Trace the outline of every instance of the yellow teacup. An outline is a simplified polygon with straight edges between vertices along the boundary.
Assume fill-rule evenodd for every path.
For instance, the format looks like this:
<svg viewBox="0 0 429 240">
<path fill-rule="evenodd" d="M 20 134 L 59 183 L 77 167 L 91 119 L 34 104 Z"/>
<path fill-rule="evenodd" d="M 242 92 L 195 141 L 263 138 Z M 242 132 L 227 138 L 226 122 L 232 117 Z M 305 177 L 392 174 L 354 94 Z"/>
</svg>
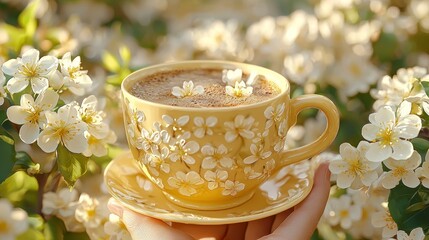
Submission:
<svg viewBox="0 0 429 240">
<path fill-rule="evenodd" d="M 162 64 L 141 69 L 127 76 L 122 84 L 124 119 L 130 149 L 145 175 L 158 186 L 171 201 L 178 205 L 189 208 L 203 210 L 225 209 L 239 205 L 250 199 L 259 185 L 275 171 L 285 166 L 311 157 L 326 149 L 336 137 L 339 125 L 339 115 L 336 107 L 328 98 L 318 95 L 305 95 L 290 99 L 290 87 L 288 82 L 282 75 L 265 68 L 248 64 L 223 61 L 186 61 L 181 62 Z M 130 94 L 129 89 L 137 82 L 146 76 L 165 71 L 192 69 L 242 69 L 243 73 L 256 73 L 275 83 L 281 90 L 280 94 L 265 101 L 252 104 L 231 107 L 191 108 L 165 105 L 140 99 Z M 296 122 L 299 112 L 307 108 L 318 108 L 327 116 L 327 127 L 319 138 L 310 144 L 290 150 L 284 150 L 286 133 Z M 209 134 L 202 137 L 200 130 L 197 138 L 194 134 L 203 122 L 211 121 Z"/>
</svg>

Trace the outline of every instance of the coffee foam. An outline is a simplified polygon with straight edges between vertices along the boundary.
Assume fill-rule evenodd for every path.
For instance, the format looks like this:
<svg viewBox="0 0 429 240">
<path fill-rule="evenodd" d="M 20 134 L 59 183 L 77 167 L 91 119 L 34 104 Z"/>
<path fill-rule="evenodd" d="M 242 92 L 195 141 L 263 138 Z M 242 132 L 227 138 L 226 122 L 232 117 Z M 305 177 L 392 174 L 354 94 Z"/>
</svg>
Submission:
<svg viewBox="0 0 429 240">
<path fill-rule="evenodd" d="M 257 81 L 253 86 L 253 92 L 251 96 L 239 98 L 227 95 L 225 91 L 226 84 L 222 82 L 222 70 L 216 69 L 191 69 L 187 70 L 177 70 L 162 72 L 147 76 L 135 83 L 130 89 L 130 93 L 135 96 L 142 99 L 162 104 L 174 106 L 202 108 L 205 107 L 226 107 L 250 104 L 263 101 L 272 98 L 280 93 L 280 88 L 276 85 L 266 80 L 264 77 L 260 76 Z M 178 98 L 171 93 L 173 87 L 177 86 L 182 88 L 184 81 L 193 81 L 194 86 L 200 85 L 204 87 L 204 94 L 200 95 L 189 96 L 182 98 Z M 243 81 L 247 79 L 248 75 L 243 74 Z"/>
</svg>

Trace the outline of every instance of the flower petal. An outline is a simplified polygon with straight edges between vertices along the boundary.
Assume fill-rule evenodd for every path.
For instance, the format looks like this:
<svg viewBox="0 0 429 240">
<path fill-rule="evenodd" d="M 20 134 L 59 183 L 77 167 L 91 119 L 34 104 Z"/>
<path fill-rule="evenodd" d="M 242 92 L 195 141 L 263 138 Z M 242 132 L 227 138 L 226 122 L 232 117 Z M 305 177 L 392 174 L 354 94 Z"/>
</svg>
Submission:
<svg viewBox="0 0 429 240">
<path fill-rule="evenodd" d="M 10 121 L 16 124 L 20 124 L 19 125 L 23 124 L 27 122 L 27 118 L 30 114 L 30 113 L 20 106 L 12 106 L 7 109 L 7 116 Z"/>
<path fill-rule="evenodd" d="M 31 86 L 34 92 L 34 93 L 39 94 L 45 90 L 49 87 L 49 82 L 47 78 L 41 77 L 35 77 L 31 79 Z"/>
<path fill-rule="evenodd" d="M 392 148 L 390 147 L 384 147 L 380 145 L 380 144 L 376 142 L 377 143 L 371 143 L 368 148 L 367 152 L 365 153 L 365 157 L 370 161 L 375 162 L 379 162 L 383 161 L 388 158 L 392 155 Z"/>
<path fill-rule="evenodd" d="M 412 157 L 411 156 L 413 152 L 413 146 L 411 142 L 403 140 L 399 140 L 392 145 L 393 151 L 391 157 L 397 160 L 404 160 L 410 157 Z"/>
<path fill-rule="evenodd" d="M 58 65 L 58 60 L 56 57 L 52 56 L 45 56 L 41 58 L 39 62 L 39 74 L 45 76 L 47 75 L 55 69 L 57 69 Z"/>
<path fill-rule="evenodd" d="M 39 54 L 40 54 L 38 50 L 34 49 L 30 49 L 30 50 L 25 51 L 22 56 L 22 62 L 24 65 L 35 66 L 39 60 Z"/>
<path fill-rule="evenodd" d="M 375 140 L 377 138 L 377 134 L 380 130 L 381 129 L 377 126 L 372 124 L 367 124 L 363 126 L 362 131 L 362 135 L 366 140 L 371 141 Z"/>
<path fill-rule="evenodd" d="M 18 78 L 12 77 L 7 83 L 7 87 L 8 91 L 12 94 L 17 93 L 22 91 L 27 87 L 29 83 L 27 79 L 25 78 Z"/>
<path fill-rule="evenodd" d="M 377 111 L 375 115 L 374 114 L 375 125 L 382 127 L 383 126 L 387 123 L 394 123 L 396 118 L 395 115 L 395 114 L 391 108 L 389 107 L 384 107 Z"/>
<path fill-rule="evenodd" d="M 60 140 L 59 136 L 55 134 L 55 132 L 49 129 L 46 129 L 41 132 L 37 141 L 38 146 L 45 152 L 49 153 L 55 151 L 60 141 Z"/>
<path fill-rule="evenodd" d="M 76 135 L 70 139 L 63 139 L 64 143 L 67 149 L 74 153 L 81 153 L 87 149 L 88 145 L 87 140 L 84 135 L 85 134 L 78 134 Z"/>
<path fill-rule="evenodd" d="M 382 182 L 382 186 L 386 188 L 387 189 L 391 189 L 398 185 L 400 180 L 400 178 L 395 176 L 392 172 L 387 172 L 383 177 Z"/>
<path fill-rule="evenodd" d="M 355 176 L 351 174 L 343 173 L 341 174 L 339 174 L 337 178 L 337 186 L 344 189 L 347 188 L 349 188 L 354 180 L 355 180 Z"/>
<path fill-rule="evenodd" d="M 420 184 L 420 180 L 419 179 L 415 173 L 414 171 L 410 171 L 402 177 L 402 181 L 404 184 L 406 186 L 410 188 L 414 188 L 418 186 Z"/>
<path fill-rule="evenodd" d="M 11 59 L 4 63 L 3 63 L 2 67 L 2 71 L 7 75 L 12 76 L 14 76 L 18 70 L 18 68 L 20 65 L 19 61 L 15 59 Z"/>
<path fill-rule="evenodd" d="M 21 128 L 19 132 L 19 135 L 22 141 L 27 144 L 31 144 L 35 142 L 39 135 L 40 129 L 39 131 L 39 127 L 37 123 L 36 124 L 30 123 L 25 123 Z"/>
</svg>

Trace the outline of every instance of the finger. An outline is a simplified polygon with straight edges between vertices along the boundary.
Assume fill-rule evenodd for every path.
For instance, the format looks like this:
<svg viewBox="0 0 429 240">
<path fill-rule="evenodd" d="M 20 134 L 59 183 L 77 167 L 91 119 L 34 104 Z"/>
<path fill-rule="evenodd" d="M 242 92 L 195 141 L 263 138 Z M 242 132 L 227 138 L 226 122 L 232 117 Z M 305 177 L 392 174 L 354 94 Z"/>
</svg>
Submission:
<svg viewBox="0 0 429 240">
<path fill-rule="evenodd" d="M 294 208 L 291 208 L 287 210 L 276 215 L 273 223 L 271 228 L 271 232 L 274 232 L 283 221 L 293 212 Z"/>
<path fill-rule="evenodd" d="M 247 226 L 247 223 L 245 222 L 242 223 L 232 224 L 228 226 L 227 232 L 225 236 L 224 240 L 232 240 L 241 239 L 245 239 L 245 235 Z"/>
<path fill-rule="evenodd" d="M 226 234 L 227 230 L 227 225 L 196 225 L 190 224 L 176 223 L 172 223 L 172 227 L 185 233 L 186 233 L 196 239 L 223 239 Z"/>
<path fill-rule="evenodd" d="M 271 228 L 272 224 L 274 221 L 275 216 L 265 218 L 249 222 L 247 226 L 245 237 L 246 240 L 250 240 L 257 239 L 261 237 L 265 236 L 271 233 Z"/>
<path fill-rule="evenodd" d="M 111 212 L 117 215 L 121 218 L 123 222 L 130 234 L 133 240 L 137 240 L 168 239 L 188 240 L 192 239 L 192 237 L 184 233 L 169 226 L 163 221 L 139 214 L 126 208 L 122 206 L 114 199 L 110 199 L 108 203 L 108 207 Z"/>
<path fill-rule="evenodd" d="M 316 228 L 320 218 L 322 215 L 326 205 L 329 196 L 330 184 L 330 173 L 328 169 L 328 163 L 322 163 L 317 170 L 315 176 L 313 189 L 304 201 L 297 205 L 294 210 L 285 221 L 280 224 L 270 237 L 270 239 L 309 239 Z"/>
</svg>

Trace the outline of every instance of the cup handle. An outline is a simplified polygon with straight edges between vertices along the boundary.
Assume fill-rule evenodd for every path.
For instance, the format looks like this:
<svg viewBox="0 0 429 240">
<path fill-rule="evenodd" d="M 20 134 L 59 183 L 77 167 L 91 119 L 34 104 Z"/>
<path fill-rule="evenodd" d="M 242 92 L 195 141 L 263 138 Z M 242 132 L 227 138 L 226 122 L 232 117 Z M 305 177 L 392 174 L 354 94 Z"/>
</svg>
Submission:
<svg viewBox="0 0 429 240">
<path fill-rule="evenodd" d="M 331 100 L 324 96 L 313 94 L 307 94 L 291 99 L 288 123 L 289 128 L 296 124 L 298 114 L 303 110 L 307 108 L 316 108 L 322 111 L 325 115 L 327 119 L 326 127 L 323 133 L 314 141 L 306 145 L 292 149 L 283 151 L 281 154 L 283 161 L 281 165 L 283 166 L 295 163 L 307 159 L 316 155 L 328 148 L 335 138 L 339 128 L 339 114 L 337 108 Z"/>
</svg>

